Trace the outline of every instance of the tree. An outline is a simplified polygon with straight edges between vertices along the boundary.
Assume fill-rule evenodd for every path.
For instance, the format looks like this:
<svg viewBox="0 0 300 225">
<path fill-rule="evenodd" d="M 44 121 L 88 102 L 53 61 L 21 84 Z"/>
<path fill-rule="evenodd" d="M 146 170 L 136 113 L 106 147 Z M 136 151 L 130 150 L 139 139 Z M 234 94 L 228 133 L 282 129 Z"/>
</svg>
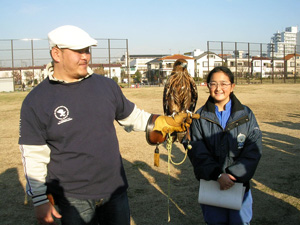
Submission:
<svg viewBox="0 0 300 225">
<path fill-rule="evenodd" d="M 98 68 L 94 69 L 94 73 L 101 75 L 103 75 L 103 76 L 109 73 L 106 72 L 108 71 L 105 71 L 103 66 L 101 64 Z"/>
<path fill-rule="evenodd" d="M 125 70 L 122 69 L 121 72 L 121 82 L 122 82 L 126 79 L 127 79 L 126 73 Z"/>
<path fill-rule="evenodd" d="M 34 77 L 34 73 L 31 71 L 25 71 L 24 76 L 25 74 L 26 79 L 26 83 L 29 84 L 33 84 Z"/>
<path fill-rule="evenodd" d="M 118 77 L 115 76 L 111 78 L 114 80 L 117 84 L 118 82 Z"/>
<path fill-rule="evenodd" d="M 19 84 L 19 86 L 22 82 L 22 77 L 19 71 L 13 71 L 12 73 L 14 80 L 15 84 Z"/>
<path fill-rule="evenodd" d="M 134 75 L 134 79 L 135 83 L 141 83 L 141 79 L 142 75 L 140 71 L 138 70 L 137 70 Z"/>
</svg>

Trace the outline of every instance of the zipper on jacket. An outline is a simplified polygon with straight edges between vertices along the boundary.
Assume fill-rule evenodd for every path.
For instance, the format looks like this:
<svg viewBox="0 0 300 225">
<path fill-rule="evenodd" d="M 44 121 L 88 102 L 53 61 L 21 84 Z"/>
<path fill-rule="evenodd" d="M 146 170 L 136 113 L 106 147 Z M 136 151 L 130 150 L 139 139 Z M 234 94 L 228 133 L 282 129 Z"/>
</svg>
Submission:
<svg viewBox="0 0 300 225">
<path fill-rule="evenodd" d="M 249 119 L 248 115 L 246 115 L 242 117 L 237 120 L 234 121 L 229 124 L 227 124 L 224 130 L 227 131 L 228 131 L 240 125 L 249 121 Z M 243 121 L 243 123 L 240 123 L 240 121 Z"/>
</svg>

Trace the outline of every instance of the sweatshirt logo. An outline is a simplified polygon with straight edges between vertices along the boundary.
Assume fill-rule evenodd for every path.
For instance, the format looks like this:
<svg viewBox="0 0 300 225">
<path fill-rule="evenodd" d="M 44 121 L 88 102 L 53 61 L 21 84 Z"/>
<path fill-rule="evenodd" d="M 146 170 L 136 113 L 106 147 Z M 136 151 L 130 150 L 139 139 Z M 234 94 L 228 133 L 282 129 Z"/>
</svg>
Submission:
<svg viewBox="0 0 300 225">
<path fill-rule="evenodd" d="M 61 106 L 57 107 L 54 111 L 54 116 L 59 120 L 58 125 L 60 125 L 61 124 L 72 120 L 72 118 L 69 118 L 69 111 L 67 107 L 63 106 Z"/>
</svg>

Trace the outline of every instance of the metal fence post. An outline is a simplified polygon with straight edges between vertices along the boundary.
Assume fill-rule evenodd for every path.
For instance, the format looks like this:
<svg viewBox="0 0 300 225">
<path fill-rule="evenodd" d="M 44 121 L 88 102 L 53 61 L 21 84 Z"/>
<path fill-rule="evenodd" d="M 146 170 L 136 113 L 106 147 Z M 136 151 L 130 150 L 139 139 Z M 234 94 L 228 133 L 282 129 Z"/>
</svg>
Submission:
<svg viewBox="0 0 300 225">
<path fill-rule="evenodd" d="M 225 63 L 224 62 L 224 55 L 223 46 L 223 42 L 221 42 L 221 55 L 222 61 L 222 65 L 223 67 Z"/>
<path fill-rule="evenodd" d="M 14 61 L 13 46 L 13 40 L 11 40 L 11 54 L 12 66 L 13 80 L 14 92 L 15 90 L 15 81 L 14 66 Z M 22 80 L 21 78 L 21 82 L 22 84 Z"/>
<path fill-rule="evenodd" d="M 285 58 L 285 44 L 283 45 L 284 47 L 283 57 L 284 63 L 284 74 L 283 75 L 284 79 L 284 83 L 286 83 L 287 68 L 287 62 Z"/>
<path fill-rule="evenodd" d="M 274 45 L 272 42 L 271 46 L 272 56 L 272 61 L 271 59 L 272 65 L 272 84 L 274 84 Z"/>
<path fill-rule="evenodd" d="M 130 69 L 129 71 L 130 68 L 129 63 L 130 65 L 129 59 L 130 59 L 129 55 L 128 46 L 128 39 L 126 39 L 126 46 L 127 52 L 126 50 L 127 54 L 127 68 L 128 82 L 128 87 L 130 87 Z"/>
<path fill-rule="evenodd" d="M 295 44 L 294 57 L 295 58 L 294 65 L 294 83 L 296 83 L 296 73 L 297 65 L 296 67 L 297 63 L 297 62 L 296 58 L 297 60 L 296 52 L 296 46 Z"/>
<path fill-rule="evenodd" d="M 111 56 L 110 53 L 111 55 L 110 46 L 110 39 L 108 39 L 108 49 L 109 63 L 109 78 L 111 78 Z"/>
<path fill-rule="evenodd" d="M 32 60 L 32 66 L 33 74 L 32 87 L 35 83 L 34 81 L 35 79 L 35 75 L 34 71 L 35 73 L 34 66 L 34 58 L 33 43 L 33 39 L 31 39 L 31 46 Z"/>
<path fill-rule="evenodd" d="M 235 49 L 234 53 L 235 57 L 235 74 L 236 80 L 235 82 L 237 85 L 238 81 L 237 75 L 238 77 L 237 68 L 237 42 L 235 42 Z"/>
<path fill-rule="evenodd" d="M 263 64 L 262 66 L 262 61 L 263 63 L 262 59 L 263 61 L 262 56 L 262 43 L 260 43 L 260 56 L 261 64 L 260 62 L 261 70 L 260 76 L 261 84 L 263 83 L 262 80 Z"/>
<path fill-rule="evenodd" d="M 250 61 L 250 44 L 248 41 L 248 68 L 247 72 L 248 80 L 248 84 L 250 84 L 250 72 L 251 68 Z"/>
<path fill-rule="evenodd" d="M 209 51 L 210 53 L 209 46 L 209 41 L 207 41 L 207 53 L 208 63 L 207 67 L 208 69 L 207 74 L 208 74 L 210 70 L 209 67 Z"/>
</svg>

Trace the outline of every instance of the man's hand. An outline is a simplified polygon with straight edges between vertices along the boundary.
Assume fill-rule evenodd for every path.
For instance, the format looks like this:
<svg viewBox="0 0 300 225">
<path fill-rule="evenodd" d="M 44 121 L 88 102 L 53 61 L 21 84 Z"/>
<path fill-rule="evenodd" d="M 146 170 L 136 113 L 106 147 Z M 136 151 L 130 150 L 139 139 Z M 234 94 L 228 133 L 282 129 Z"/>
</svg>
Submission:
<svg viewBox="0 0 300 225">
<path fill-rule="evenodd" d="M 57 223 L 55 223 L 53 218 L 52 215 L 57 218 L 61 218 L 61 216 L 56 210 L 54 206 L 49 202 L 46 203 L 35 207 L 35 209 L 36 217 L 39 223 L 39 224 L 46 225 L 54 225 Z"/>
<path fill-rule="evenodd" d="M 189 128 L 191 123 L 192 123 L 192 119 L 199 119 L 201 115 L 197 114 L 183 113 L 179 113 L 174 116 L 175 117 L 169 116 L 159 116 L 155 121 L 155 125 L 153 130 L 160 131 L 163 135 L 163 137 L 165 137 L 167 133 L 179 132 L 183 132 L 187 130 L 188 126 Z"/>
</svg>

